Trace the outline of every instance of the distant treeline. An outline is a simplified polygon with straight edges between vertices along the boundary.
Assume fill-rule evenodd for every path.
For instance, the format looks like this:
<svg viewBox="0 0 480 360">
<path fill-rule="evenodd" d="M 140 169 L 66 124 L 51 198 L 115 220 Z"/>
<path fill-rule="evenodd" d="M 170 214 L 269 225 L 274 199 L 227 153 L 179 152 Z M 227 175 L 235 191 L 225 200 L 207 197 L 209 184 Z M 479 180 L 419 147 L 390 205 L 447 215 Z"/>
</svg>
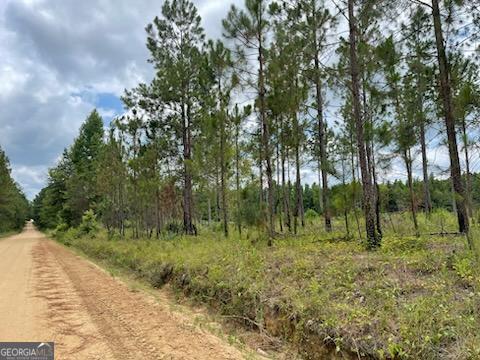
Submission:
<svg viewBox="0 0 480 360">
<path fill-rule="evenodd" d="M 139 145 L 135 161 L 129 158 L 126 146 L 114 138 L 112 134 L 105 140 L 103 122 L 97 111 L 93 111 L 81 128 L 80 133 L 71 147 L 65 151 L 58 165 L 50 170 L 48 184 L 39 194 L 33 202 L 34 217 L 41 228 L 53 228 L 59 226 L 78 226 L 87 210 L 92 209 L 107 228 L 112 231 L 117 230 L 123 234 L 128 227 L 137 236 L 158 234 L 163 231 L 182 232 L 182 189 L 175 176 L 164 180 L 155 176 L 154 162 L 151 158 L 152 154 L 147 146 Z M 231 205 L 228 211 L 232 216 L 232 223 L 244 226 L 264 226 L 264 211 L 257 200 L 266 196 L 266 189 L 261 189 L 255 178 L 242 176 L 242 186 L 237 189 L 228 189 L 228 198 Z M 210 188 L 196 187 L 193 193 L 194 212 L 193 217 L 196 223 L 222 222 L 221 193 L 216 184 Z M 361 212 L 361 185 L 357 182 L 333 185 L 330 190 L 330 215 L 341 217 L 346 213 Z M 401 212 L 410 210 L 410 196 L 408 184 L 399 180 L 379 184 L 381 212 Z M 299 227 L 304 222 L 304 218 L 325 215 L 322 206 L 322 191 L 317 183 L 302 185 L 302 205 L 299 214 L 291 213 L 292 219 L 297 219 Z M 454 196 L 450 179 L 436 179 L 431 175 L 429 180 L 432 208 L 454 211 Z M 295 203 L 297 197 L 296 190 L 291 181 L 286 180 L 286 193 L 281 185 L 274 181 L 277 197 L 274 206 L 276 218 L 281 216 L 282 203 Z M 27 206 L 23 195 L 8 176 L 12 196 L 16 194 L 11 203 L 17 203 L 18 207 L 8 207 L 13 220 L 18 213 L 16 226 L 20 226 L 24 219 Z M 472 173 L 472 206 L 475 210 L 480 204 L 480 176 Z M 413 183 L 415 206 L 424 211 L 422 201 L 423 181 L 416 179 Z M 7 159 L 2 155 L 3 172 L 9 176 Z M 283 227 L 288 225 L 280 220 Z M 200 178 L 205 173 L 198 173 Z"/>
<path fill-rule="evenodd" d="M 30 208 L 29 203 L 23 192 L 18 185 L 12 178 L 9 160 L 4 151 L 0 147 L 0 233 L 21 229 L 24 225 L 26 220 L 29 216 L 30 212 Z"/>
<path fill-rule="evenodd" d="M 395 180 L 396 181 L 379 184 L 381 209 L 382 212 L 399 212 L 410 211 L 409 187 L 405 181 Z M 443 209 L 451 212 L 455 211 L 455 200 L 450 179 L 436 179 L 432 174 L 429 178 L 429 183 L 431 194 L 431 199 L 433 210 L 439 209 Z M 334 185 L 331 190 L 332 202 L 332 207 L 335 215 L 340 216 L 345 209 L 344 194 L 351 194 L 355 191 L 361 191 L 361 185 L 357 182 L 355 187 L 353 183 L 344 185 L 340 184 Z M 306 184 L 303 189 L 304 209 L 311 209 L 321 213 L 321 206 L 319 206 L 319 197 L 320 187 L 315 183 L 311 185 Z M 472 207 L 474 211 L 480 206 L 480 174 L 471 174 L 472 194 Z M 413 181 L 413 185 L 415 192 L 415 204 L 420 210 L 424 211 L 424 204 L 422 200 L 423 188 L 423 180 L 418 179 Z M 347 205 L 347 209 L 351 208 Z"/>
</svg>

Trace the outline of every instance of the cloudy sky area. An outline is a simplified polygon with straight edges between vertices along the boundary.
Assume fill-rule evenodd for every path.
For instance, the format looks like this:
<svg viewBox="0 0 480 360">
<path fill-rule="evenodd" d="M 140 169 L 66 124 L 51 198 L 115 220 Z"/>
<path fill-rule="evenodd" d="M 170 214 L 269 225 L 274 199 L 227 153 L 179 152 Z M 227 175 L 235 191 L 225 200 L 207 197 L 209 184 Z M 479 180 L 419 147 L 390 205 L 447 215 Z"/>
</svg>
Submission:
<svg viewBox="0 0 480 360">
<path fill-rule="evenodd" d="M 151 65 L 147 63 L 148 54 L 145 45 L 145 27 L 161 10 L 162 0 L 66 0 L 58 1 L 36 0 L 0 0 L 0 144 L 10 158 L 14 178 L 20 183 L 30 199 L 44 186 L 48 168 L 52 166 L 61 154 L 64 148 L 70 145 L 82 122 L 93 108 L 98 108 L 107 126 L 114 115 L 122 112 L 122 105 L 119 98 L 125 88 L 133 87 L 141 81 L 147 81 L 152 75 Z M 205 29 L 209 37 L 221 37 L 221 21 L 234 1 L 220 0 L 196 0 L 196 4 L 202 16 Z"/>
</svg>

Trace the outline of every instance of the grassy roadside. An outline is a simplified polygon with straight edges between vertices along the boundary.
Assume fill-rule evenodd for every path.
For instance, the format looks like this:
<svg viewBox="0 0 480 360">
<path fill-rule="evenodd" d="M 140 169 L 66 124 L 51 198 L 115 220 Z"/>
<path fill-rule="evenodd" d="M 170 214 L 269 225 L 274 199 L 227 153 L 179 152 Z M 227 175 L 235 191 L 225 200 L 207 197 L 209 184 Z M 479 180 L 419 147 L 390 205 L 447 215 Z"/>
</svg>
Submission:
<svg viewBox="0 0 480 360">
<path fill-rule="evenodd" d="M 297 359 L 295 351 L 287 346 L 276 347 L 274 351 L 266 351 L 262 349 L 269 349 L 271 338 L 247 330 L 235 324 L 226 321 L 222 316 L 190 298 L 184 296 L 167 284 L 160 289 L 152 286 L 147 278 L 139 276 L 128 268 L 116 265 L 111 262 L 88 255 L 79 248 L 66 246 L 77 255 L 92 263 L 100 269 L 123 283 L 133 292 L 142 292 L 169 309 L 176 316 L 180 317 L 183 326 L 190 326 L 194 329 L 201 329 L 213 334 L 229 344 L 240 350 L 246 360 L 272 359 L 270 358 L 293 360 Z"/>
<path fill-rule="evenodd" d="M 160 240 L 133 240 L 111 239 L 101 230 L 95 237 L 81 236 L 77 230 L 71 229 L 65 232 L 57 232 L 56 237 L 62 243 L 80 250 L 90 257 L 126 271 L 156 287 L 161 287 L 167 283 L 174 289 L 201 303 L 207 304 L 224 317 L 235 319 L 244 325 L 285 339 L 294 344 L 306 358 L 319 359 L 328 356 L 431 359 L 445 358 L 462 359 L 480 357 L 480 320 L 477 313 L 480 308 L 479 277 L 473 256 L 464 249 L 464 239 L 450 236 L 429 236 L 418 238 L 402 235 L 387 234 L 381 250 L 367 253 L 357 241 L 334 240 L 335 236 L 328 237 L 321 233 L 277 239 L 272 249 L 252 235 L 241 239 L 233 236 L 227 241 L 214 232 L 203 231 L 200 237 L 177 237 Z"/>
<path fill-rule="evenodd" d="M 0 240 L 11 236 L 19 234 L 22 231 L 14 231 L 16 230 L 12 231 L 2 232 L 0 234 Z"/>
</svg>

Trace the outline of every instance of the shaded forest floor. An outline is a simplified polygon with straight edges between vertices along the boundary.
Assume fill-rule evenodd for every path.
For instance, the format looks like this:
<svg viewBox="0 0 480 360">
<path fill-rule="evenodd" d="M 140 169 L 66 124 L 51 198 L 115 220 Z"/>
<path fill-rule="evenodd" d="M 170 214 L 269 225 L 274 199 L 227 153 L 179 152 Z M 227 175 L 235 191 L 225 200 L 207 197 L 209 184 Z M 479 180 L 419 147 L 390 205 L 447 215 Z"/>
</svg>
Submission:
<svg viewBox="0 0 480 360">
<path fill-rule="evenodd" d="M 234 233 L 226 240 L 217 232 L 204 228 L 198 237 L 166 236 L 159 240 L 109 238 L 104 230 L 93 236 L 80 236 L 78 231 L 73 229 L 55 234 L 56 238 L 67 246 L 75 247 L 90 257 L 129 271 L 158 288 L 169 282 L 173 289 L 211 307 L 225 318 L 238 322 L 248 328 L 269 334 L 272 350 L 278 345 L 276 338 L 292 342 L 305 358 L 350 357 L 452 359 L 480 357 L 480 274 L 477 269 L 475 256 L 466 249 L 466 238 L 452 235 L 429 235 L 434 232 L 449 232 L 454 230 L 454 218 L 451 214 L 439 213 L 428 219 L 420 218 L 422 236 L 418 238 L 407 233 L 411 227 L 407 215 L 397 215 L 385 220 L 385 235 L 381 249 L 368 253 L 356 237 L 345 237 L 343 233 L 324 234 L 319 219 L 309 219 L 304 232 L 297 236 L 284 236 L 275 240 L 273 247 L 267 247 L 263 237 L 255 230 L 245 231 L 241 238 Z M 475 240 L 480 244 L 480 231 L 474 226 Z"/>
</svg>

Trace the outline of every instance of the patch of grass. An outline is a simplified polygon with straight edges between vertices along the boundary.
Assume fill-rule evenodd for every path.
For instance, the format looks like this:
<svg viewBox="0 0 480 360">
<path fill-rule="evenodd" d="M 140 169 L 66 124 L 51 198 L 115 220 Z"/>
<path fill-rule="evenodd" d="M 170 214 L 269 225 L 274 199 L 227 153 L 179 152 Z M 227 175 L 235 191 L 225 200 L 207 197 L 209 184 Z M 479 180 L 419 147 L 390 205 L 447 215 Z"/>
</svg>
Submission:
<svg viewBox="0 0 480 360">
<path fill-rule="evenodd" d="M 3 239 L 20 233 L 20 231 L 7 231 L 5 232 L 1 232 L 0 235 L 0 239 Z"/>
<path fill-rule="evenodd" d="M 268 248 L 258 232 L 252 230 L 242 238 L 232 235 L 228 240 L 205 228 L 198 237 L 179 237 L 169 240 L 133 240 L 111 239 L 101 230 L 95 238 L 79 236 L 74 230 L 56 233 L 57 239 L 67 245 L 75 247 L 91 257 L 128 270 L 157 288 L 169 283 L 175 289 L 200 302 L 208 304 L 222 315 L 236 319 L 248 328 L 260 328 L 272 335 L 282 337 L 297 345 L 306 358 L 322 358 L 323 354 L 320 349 L 376 358 L 412 358 L 416 359 L 461 358 L 480 358 L 480 305 L 479 276 L 476 259 L 465 247 L 465 239 L 452 236 L 430 236 L 414 237 L 409 234 L 401 234 L 399 225 L 395 232 L 388 231 L 383 240 L 382 248 L 374 252 L 365 251 L 360 240 L 343 241 L 338 234 L 308 233 L 276 239 L 273 247 Z M 424 230 L 435 226 L 422 219 Z M 446 227 L 451 219 L 444 219 L 443 223 Z"/>
</svg>

